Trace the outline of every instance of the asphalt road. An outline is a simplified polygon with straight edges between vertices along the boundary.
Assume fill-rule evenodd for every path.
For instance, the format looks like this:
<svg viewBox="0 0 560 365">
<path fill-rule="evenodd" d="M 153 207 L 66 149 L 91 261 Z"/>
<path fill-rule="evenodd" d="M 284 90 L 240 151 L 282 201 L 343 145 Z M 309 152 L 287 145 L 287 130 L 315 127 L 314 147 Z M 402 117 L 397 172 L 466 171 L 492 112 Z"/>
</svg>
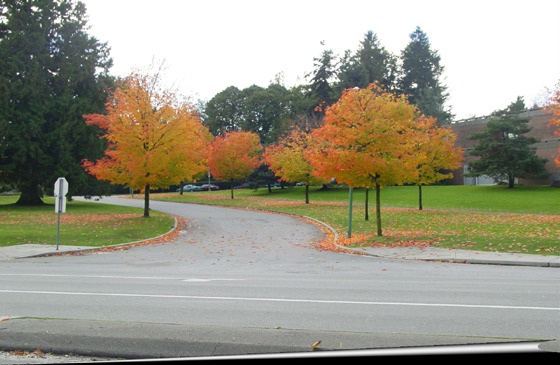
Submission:
<svg viewBox="0 0 560 365">
<path fill-rule="evenodd" d="M 294 353 L 318 353 L 321 349 L 334 351 L 406 348 L 482 344 L 522 343 L 530 345 L 560 338 L 560 274 L 557 268 L 513 267 L 391 260 L 355 255 L 317 251 L 310 242 L 323 238 L 320 228 L 299 219 L 282 215 L 199 205 L 153 201 L 151 208 L 186 217 L 188 225 L 174 242 L 135 247 L 124 251 L 90 253 L 79 256 L 61 256 L 18 259 L 0 263 L 0 320 L 0 350 L 40 348 L 43 352 L 76 353 L 84 355 L 134 358 Z M 141 206 L 143 202 L 112 198 L 102 201 Z M 320 341 L 315 350 L 311 347 Z"/>
</svg>

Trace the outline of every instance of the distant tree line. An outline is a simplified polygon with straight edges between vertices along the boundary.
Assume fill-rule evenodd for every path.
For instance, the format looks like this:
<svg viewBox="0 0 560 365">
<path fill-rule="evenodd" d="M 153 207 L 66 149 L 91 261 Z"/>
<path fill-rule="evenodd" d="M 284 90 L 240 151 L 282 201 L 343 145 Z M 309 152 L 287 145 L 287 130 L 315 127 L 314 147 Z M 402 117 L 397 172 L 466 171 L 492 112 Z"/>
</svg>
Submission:
<svg viewBox="0 0 560 365">
<path fill-rule="evenodd" d="M 314 69 L 306 75 L 307 82 L 287 89 L 278 78 L 267 87 L 253 85 L 242 90 L 232 85 L 218 93 L 203 106 L 203 122 L 214 136 L 231 131 L 250 131 L 258 134 L 263 144 L 268 145 L 277 141 L 288 134 L 294 126 L 308 130 L 321 126 L 324 109 L 338 100 L 345 89 L 358 88 L 367 88 L 370 84 L 375 83 L 385 90 L 406 96 L 410 103 L 416 105 L 422 114 L 436 118 L 439 125 L 451 121 L 452 114 L 445 104 L 447 99 L 446 86 L 442 84 L 440 79 L 444 70 L 438 52 L 432 49 L 427 36 L 418 26 L 410 36 L 410 41 L 399 57 L 390 53 L 382 46 L 376 34 L 371 31 L 367 32 L 356 51 L 346 50 L 342 56 L 338 56 L 331 49 L 324 49 L 322 53 L 314 59 Z"/>
</svg>

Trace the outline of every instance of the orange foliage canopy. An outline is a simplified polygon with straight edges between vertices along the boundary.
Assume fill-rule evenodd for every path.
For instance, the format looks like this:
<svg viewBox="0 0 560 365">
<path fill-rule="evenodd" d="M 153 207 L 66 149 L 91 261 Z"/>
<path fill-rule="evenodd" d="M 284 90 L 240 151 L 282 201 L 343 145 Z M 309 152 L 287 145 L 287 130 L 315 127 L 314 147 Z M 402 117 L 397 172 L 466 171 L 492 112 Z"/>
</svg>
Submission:
<svg viewBox="0 0 560 365">
<path fill-rule="evenodd" d="M 84 168 L 98 179 L 126 185 L 136 189 L 164 188 L 186 179 L 190 179 L 207 169 L 207 147 L 211 137 L 208 131 L 201 123 L 192 106 L 185 102 L 179 102 L 173 94 L 164 90 L 160 90 L 158 77 L 133 73 L 113 92 L 106 105 L 107 115 L 93 114 L 85 115 L 86 123 L 99 126 L 107 132 L 101 137 L 109 141 L 105 157 L 94 162 L 83 161 Z"/>
<path fill-rule="evenodd" d="M 449 170 L 453 170 L 460 167 L 460 163 L 463 159 L 463 149 L 459 147 L 455 147 L 456 134 L 449 128 L 437 126 L 435 118 L 421 116 L 417 119 L 415 129 L 409 134 L 412 141 L 412 153 L 409 157 L 413 162 L 412 166 L 417 167 L 412 172 L 412 176 L 408 182 L 421 186 L 430 184 L 454 176 Z"/>
<path fill-rule="evenodd" d="M 328 183 L 330 180 L 318 177 L 313 174 L 314 170 L 306 156 L 306 151 L 315 145 L 311 135 L 301 130 L 296 128 L 286 137 L 280 140 L 278 144 L 267 147 L 263 155 L 263 159 L 272 171 L 284 181 L 289 182 L 300 182 L 306 185 Z"/>
<path fill-rule="evenodd" d="M 242 179 L 252 172 L 260 163 L 259 154 L 262 148 L 259 137 L 256 133 L 241 131 L 233 131 L 225 134 L 226 135 L 216 137 L 210 146 L 209 166 L 212 173 L 216 179 L 224 181 Z"/>
<path fill-rule="evenodd" d="M 337 103 L 327 108 L 324 119 L 325 123 L 322 127 L 314 131 L 313 135 L 316 140 L 316 147 L 308 151 L 311 164 L 316 168 L 316 174 L 324 178 L 336 178 L 338 182 L 345 183 L 352 187 L 361 187 L 370 188 L 402 183 L 412 178 L 415 162 L 409 158 L 413 145 L 412 133 L 414 129 L 418 113 L 416 107 L 408 103 L 404 97 L 385 92 L 374 83 L 367 88 L 346 90 Z"/>
<path fill-rule="evenodd" d="M 271 170 L 284 181 L 288 182 L 303 183 L 306 188 L 306 203 L 309 203 L 309 185 L 316 184 L 327 184 L 331 180 L 315 176 L 314 169 L 306 155 L 307 150 L 314 146 L 313 136 L 295 127 L 288 136 L 280 140 L 278 144 L 269 146 L 263 155 L 264 162 L 269 165 L 270 170 Z"/>
</svg>

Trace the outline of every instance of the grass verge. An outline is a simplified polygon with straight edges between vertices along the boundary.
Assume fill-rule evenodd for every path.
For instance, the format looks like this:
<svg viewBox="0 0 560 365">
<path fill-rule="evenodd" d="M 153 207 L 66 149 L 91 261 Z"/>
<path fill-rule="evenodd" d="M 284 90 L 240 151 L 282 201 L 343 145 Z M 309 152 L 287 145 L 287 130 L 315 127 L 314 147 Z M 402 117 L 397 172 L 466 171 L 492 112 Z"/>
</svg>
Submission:
<svg viewBox="0 0 560 365">
<path fill-rule="evenodd" d="M 418 210 L 418 189 L 414 187 L 394 187 L 383 189 L 381 195 L 383 237 L 376 236 L 374 194 L 370 194 L 369 220 L 365 220 L 365 190 L 355 190 L 353 194 L 352 237 L 347 239 L 349 194 L 347 188 L 331 188 L 327 190 L 312 188 L 310 196 L 311 204 L 305 204 L 303 188 L 275 188 L 271 194 L 266 189 L 252 190 L 235 190 L 234 200 L 229 197 L 230 191 L 200 192 L 177 194 L 152 194 L 153 199 L 160 199 L 261 209 L 304 215 L 327 223 L 339 233 L 339 242 L 345 245 L 396 246 L 432 246 L 489 251 L 549 255 L 560 255 L 560 189 L 548 187 L 517 187 L 513 189 L 506 189 L 500 186 L 430 186 L 423 188 L 424 210 Z"/>
<path fill-rule="evenodd" d="M 86 246 L 97 247 L 132 242 L 152 238 L 166 233 L 174 227 L 174 218 L 168 215 L 154 211 L 150 213 L 150 219 L 143 218 L 143 209 L 86 202 L 70 201 L 67 204 L 67 212 L 61 215 L 60 234 L 59 245 Z M 17 197 L 1 197 L 0 199 L 0 246 L 6 246 L 22 244 L 56 244 L 57 230 L 57 215 L 54 211 L 54 199 L 45 197 L 45 206 L 14 206 Z"/>
</svg>

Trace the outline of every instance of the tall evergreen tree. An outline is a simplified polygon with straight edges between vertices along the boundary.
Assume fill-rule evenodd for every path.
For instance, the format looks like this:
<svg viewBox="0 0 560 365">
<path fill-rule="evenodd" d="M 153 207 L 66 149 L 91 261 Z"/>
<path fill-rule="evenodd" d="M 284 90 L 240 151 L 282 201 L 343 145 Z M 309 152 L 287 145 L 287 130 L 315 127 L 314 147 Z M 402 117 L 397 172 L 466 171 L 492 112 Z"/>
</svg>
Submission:
<svg viewBox="0 0 560 365">
<path fill-rule="evenodd" d="M 377 83 L 386 90 L 391 91 L 395 88 L 397 67 L 397 58 L 382 47 L 376 34 L 372 31 L 368 31 L 364 36 L 360 44 L 360 48 L 353 55 L 350 51 L 346 51 L 340 62 L 337 75 L 339 80 L 337 85 L 340 95 L 344 89 L 356 87 L 361 88 L 365 88 L 372 83 Z"/>
<path fill-rule="evenodd" d="M 360 87 L 367 87 L 370 83 L 377 82 L 380 86 L 386 90 L 391 91 L 394 87 L 396 68 L 396 60 L 394 56 L 388 52 L 385 48 L 381 46 L 377 36 L 374 32 L 370 31 L 365 34 L 358 52 L 358 57 L 361 65 L 365 72 L 367 79 L 364 80 L 366 84 Z"/>
<path fill-rule="evenodd" d="M 63 176 L 69 181 L 71 195 L 78 193 L 86 195 L 106 193 L 101 184 L 84 172 L 80 162 L 85 158 L 95 159 L 102 155 L 105 146 L 98 137 L 99 131 L 98 127 L 86 126 L 83 114 L 103 111 L 106 95 L 104 91 L 111 80 L 107 73 L 111 63 L 107 46 L 87 34 L 86 9 L 82 3 L 69 0 L 4 0 L 0 10 L 0 128 L 2 135 L 0 142 L 0 181 L 14 186 L 21 191 L 18 204 L 42 204 L 42 191 L 50 191 L 57 178 Z"/>
<path fill-rule="evenodd" d="M 507 181 L 509 188 L 513 188 L 517 178 L 546 178 L 550 175 L 544 167 L 546 160 L 538 157 L 532 144 L 538 142 L 537 138 L 524 136 L 532 129 L 527 126 L 529 119 L 519 118 L 519 113 L 525 109 L 524 100 L 520 97 L 506 109 L 497 111 L 493 113 L 492 117 L 487 123 L 484 131 L 472 134 L 469 139 L 479 141 L 469 153 L 480 158 L 470 163 L 468 176 L 476 176 L 487 175 L 493 178 L 496 182 Z"/>
<path fill-rule="evenodd" d="M 448 96 L 446 88 L 441 82 L 440 78 L 445 68 L 440 63 L 441 59 L 437 51 L 432 50 L 428 37 L 418 26 L 415 31 L 410 36 L 410 42 L 401 53 L 401 69 L 399 83 L 399 92 L 408 96 L 410 103 L 417 105 L 423 115 L 437 118 L 439 124 L 443 124 L 449 121 L 452 117 L 451 112 L 445 107 L 445 103 Z"/>
<path fill-rule="evenodd" d="M 336 74 L 335 63 L 336 65 L 336 57 L 333 51 L 329 49 L 324 49 L 320 56 L 314 59 L 314 65 L 315 69 L 309 74 L 306 76 L 310 77 L 310 82 L 308 86 L 309 90 L 309 95 L 316 100 L 315 106 L 327 106 L 332 104 L 338 97 L 334 94 L 333 85 L 333 80 Z M 324 41 L 320 43 L 324 46 Z"/>
<path fill-rule="evenodd" d="M 367 86 L 369 78 L 365 69 L 360 62 L 357 52 L 353 52 L 350 50 L 346 50 L 340 60 L 337 69 L 337 81 L 335 86 L 336 94 L 341 95 L 344 90 L 357 87 L 362 88 Z"/>
</svg>

